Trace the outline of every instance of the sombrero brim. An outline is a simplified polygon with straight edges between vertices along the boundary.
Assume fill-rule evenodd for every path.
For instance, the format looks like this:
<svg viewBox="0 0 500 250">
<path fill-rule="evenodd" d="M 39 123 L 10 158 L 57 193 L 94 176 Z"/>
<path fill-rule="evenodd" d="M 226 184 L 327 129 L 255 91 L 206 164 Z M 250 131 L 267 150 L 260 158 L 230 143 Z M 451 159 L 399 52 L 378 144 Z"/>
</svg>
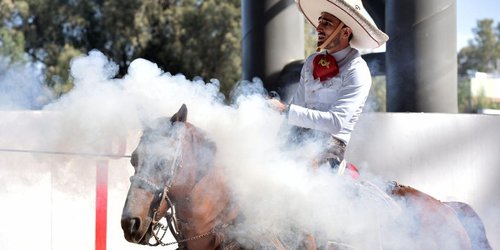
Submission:
<svg viewBox="0 0 500 250">
<path fill-rule="evenodd" d="M 303 13 L 305 17 L 314 27 L 318 27 L 318 19 L 323 11 L 332 14 L 340 20 L 346 25 L 352 29 L 353 33 L 353 37 L 351 41 L 351 46 L 360 49 L 374 49 L 379 47 L 385 43 L 389 38 L 385 33 L 378 29 L 376 25 L 371 20 L 367 18 L 368 14 L 364 9 L 361 3 L 358 5 L 352 6 L 343 0 L 296 0 L 299 10 Z"/>
</svg>

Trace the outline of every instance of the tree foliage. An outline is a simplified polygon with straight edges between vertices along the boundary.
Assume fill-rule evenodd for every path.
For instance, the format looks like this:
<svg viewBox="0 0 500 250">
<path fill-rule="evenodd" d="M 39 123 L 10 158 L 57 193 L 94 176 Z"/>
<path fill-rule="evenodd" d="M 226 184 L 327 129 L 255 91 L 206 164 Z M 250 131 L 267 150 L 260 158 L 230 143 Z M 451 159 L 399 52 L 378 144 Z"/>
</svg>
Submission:
<svg viewBox="0 0 500 250">
<path fill-rule="evenodd" d="M 99 50 L 120 66 L 120 76 L 125 74 L 131 61 L 137 58 L 143 58 L 153 61 L 165 70 L 173 74 L 181 73 L 190 79 L 199 76 L 205 79 L 216 78 L 220 80 L 222 92 L 226 92 L 240 79 L 241 71 L 240 49 L 241 45 L 241 25 L 240 0 L 153 0 L 147 1 L 134 0 L 1 0 L 0 21 L 0 54 L 20 59 L 24 53 L 32 60 L 41 62 L 44 66 L 47 85 L 63 93 L 71 89 L 71 80 L 68 74 L 69 61 L 76 55 L 84 54 L 94 49 Z"/>
<path fill-rule="evenodd" d="M 460 50 L 458 56 L 458 69 L 460 75 L 466 75 L 468 70 L 490 73 L 496 73 L 500 72 L 500 23 L 497 24 L 496 29 L 494 26 L 494 21 L 491 19 L 484 19 L 477 22 L 477 27 L 473 29 L 474 39 L 469 41 L 469 45 Z"/>
<path fill-rule="evenodd" d="M 20 16 L 22 12 L 26 10 L 26 6 L 20 5 L 16 9 L 12 2 L 3 0 L 0 3 L 0 21 L 3 21 L 0 24 L 0 55 L 6 55 L 14 62 L 22 61 L 24 53 L 24 44 L 25 46 L 24 36 L 22 32 L 13 28 L 20 20 Z"/>
</svg>

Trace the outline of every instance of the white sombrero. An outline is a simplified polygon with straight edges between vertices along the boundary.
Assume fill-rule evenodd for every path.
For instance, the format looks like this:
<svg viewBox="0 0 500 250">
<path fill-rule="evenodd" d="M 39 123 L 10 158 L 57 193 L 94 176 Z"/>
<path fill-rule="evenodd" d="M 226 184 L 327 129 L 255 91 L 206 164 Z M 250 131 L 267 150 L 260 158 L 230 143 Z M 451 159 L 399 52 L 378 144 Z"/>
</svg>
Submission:
<svg viewBox="0 0 500 250">
<path fill-rule="evenodd" d="M 361 0 L 295 0 L 298 6 L 299 10 L 303 13 L 306 18 L 314 27 L 318 27 L 318 19 L 323 11 L 332 14 L 340 20 L 346 25 L 352 29 L 353 33 L 353 37 L 351 41 L 351 46 L 360 49 L 374 49 L 379 47 L 385 43 L 389 38 L 385 33 L 379 30 L 364 8 Z"/>
</svg>

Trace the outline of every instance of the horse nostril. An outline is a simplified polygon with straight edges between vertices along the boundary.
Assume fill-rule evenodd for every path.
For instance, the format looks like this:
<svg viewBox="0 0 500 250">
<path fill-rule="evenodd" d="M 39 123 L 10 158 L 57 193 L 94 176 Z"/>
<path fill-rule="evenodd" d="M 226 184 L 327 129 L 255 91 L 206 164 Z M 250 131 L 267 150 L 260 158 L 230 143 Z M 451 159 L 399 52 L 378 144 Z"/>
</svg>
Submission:
<svg viewBox="0 0 500 250">
<path fill-rule="evenodd" d="M 133 235 L 134 235 L 138 232 L 140 227 L 141 221 L 139 218 L 135 217 L 134 218 L 126 219 L 121 220 L 122 228 L 126 234 Z"/>
</svg>

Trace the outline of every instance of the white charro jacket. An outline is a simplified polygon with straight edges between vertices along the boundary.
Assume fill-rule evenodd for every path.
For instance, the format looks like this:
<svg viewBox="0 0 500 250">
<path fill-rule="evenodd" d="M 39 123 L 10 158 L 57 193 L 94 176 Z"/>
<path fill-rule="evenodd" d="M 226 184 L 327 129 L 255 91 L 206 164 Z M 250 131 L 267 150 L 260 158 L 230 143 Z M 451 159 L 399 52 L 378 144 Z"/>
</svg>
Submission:
<svg viewBox="0 0 500 250">
<path fill-rule="evenodd" d="M 330 133 L 334 137 L 343 141 L 347 144 L 350 140 L 351 134 L 362 110 L 369 93 L 372 81 L 370 72 L 366 63 L 356 49 L 348 47 L 338 52 L 332 54 L 337 61 L 339 68 L 339 74 L 331 79 L 322 82 L 313 78 L 313 62 L 314 58 L 318 53 L 313 54 L 307 58 L 302 69 L 300 81 L 295 94 L 291 100 L 288 113 L 288 124 Z"/>
</svg>

